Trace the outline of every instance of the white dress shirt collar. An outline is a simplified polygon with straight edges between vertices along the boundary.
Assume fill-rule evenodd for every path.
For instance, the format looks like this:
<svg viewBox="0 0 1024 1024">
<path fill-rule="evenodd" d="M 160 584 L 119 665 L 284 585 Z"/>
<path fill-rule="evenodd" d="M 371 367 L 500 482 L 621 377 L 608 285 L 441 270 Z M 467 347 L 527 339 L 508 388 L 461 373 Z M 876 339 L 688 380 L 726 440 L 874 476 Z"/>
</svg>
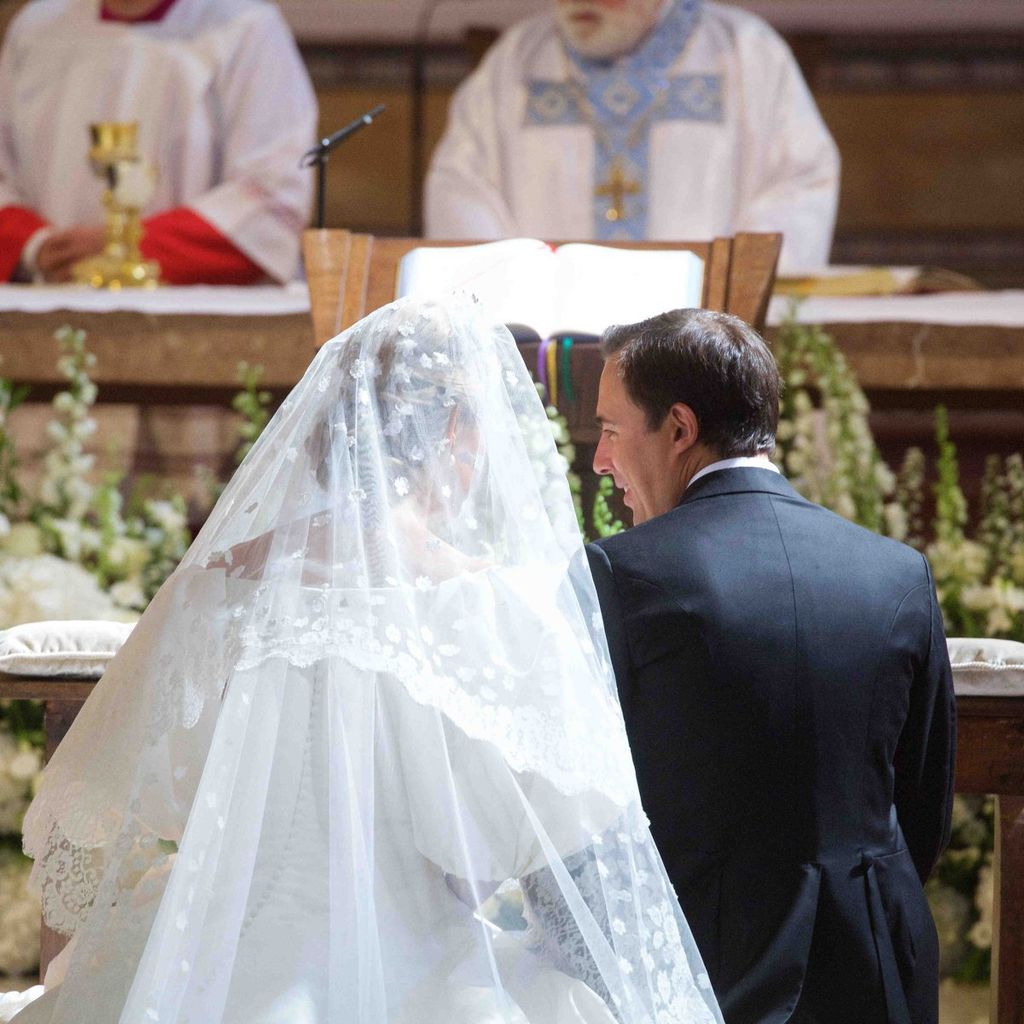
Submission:
<svg viewBox="0 0 1024 1024">
<path fill-rule="evenodd" d="M 738 457 L 720 460 L 707 465 L 695 474 L 688 483 L 687 489 L 702 477 L 721 470 L 736 468 L 757 468 L 770 470 L 776 473 L 780 472 L 777 466 L 765 454 L 749 457 Z"/>
</svg>

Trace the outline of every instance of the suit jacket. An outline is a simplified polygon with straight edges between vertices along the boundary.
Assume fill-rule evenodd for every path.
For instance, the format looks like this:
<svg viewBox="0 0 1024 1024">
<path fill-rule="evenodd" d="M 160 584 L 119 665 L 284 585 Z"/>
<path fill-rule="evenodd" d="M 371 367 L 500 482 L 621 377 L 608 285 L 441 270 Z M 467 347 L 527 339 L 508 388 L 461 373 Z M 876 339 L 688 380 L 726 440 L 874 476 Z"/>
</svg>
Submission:
<svg viewBox="0 0 1024 1024">
<path fill-rule="evenodd" d="M 693 484 L 673 511 L 588 547 L 642 796 L 656 840 L 729 1024 L 937 1024 L 937 934 L 921 887 L 949 837 L 955 744 L 955 702 L 941 616 L 927 560 L 912 549 L 864 530 L 799 496 L 782 477 L 767 469 L 735 468 L 710 473 Z"/>
</svg>

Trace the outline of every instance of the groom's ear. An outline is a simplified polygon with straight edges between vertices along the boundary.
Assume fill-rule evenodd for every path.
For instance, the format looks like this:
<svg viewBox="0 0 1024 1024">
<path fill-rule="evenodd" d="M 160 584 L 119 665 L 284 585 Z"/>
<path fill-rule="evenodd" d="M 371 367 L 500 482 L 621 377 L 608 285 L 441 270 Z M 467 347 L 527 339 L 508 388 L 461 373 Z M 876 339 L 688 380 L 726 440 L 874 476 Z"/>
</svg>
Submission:
<svg viewBox="0 0 1024 1024">
<path fill-rule="evenodd" d="M 683 403 L 675 403 L 670 409 L 667 417 L 671 444 L 674 451 L 682 455 L 698 442 L 700 433 L 698 418 L 691 407 Z"/>
</svg>

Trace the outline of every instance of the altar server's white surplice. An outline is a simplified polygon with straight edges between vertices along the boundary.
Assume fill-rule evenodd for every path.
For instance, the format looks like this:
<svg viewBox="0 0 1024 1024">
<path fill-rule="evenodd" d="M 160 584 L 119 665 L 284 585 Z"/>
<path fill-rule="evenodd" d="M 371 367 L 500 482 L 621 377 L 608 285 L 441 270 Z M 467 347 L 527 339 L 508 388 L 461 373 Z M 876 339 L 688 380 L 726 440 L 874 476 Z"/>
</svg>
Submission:
<svg viewBox="0 0 1024 1024">
<path fill-rule="evenodd" d="M 765 22 L 748 12 L 719 4 L 676 0 L 639 54 L 626 56 L 622 73 L 590 63 L 605 80 L 602 93 L 587 85 L 587 63 L 566 50 L 551 13 L 528 19 L 507 31 L 454 96 L 447 131 L 436 151 L 426 185 L 427 234 L 433 237 L 490 238 L 525 235 L 551 239 L 644 238 L 655 240 L 699 240 L 743 230 L 785 232 L 782 268 L 809 268 L 827 264 L 838 198 L 839 155 L 787 45 Z M 621 120 L 626 157 L 618 180 L 626 186 L 616 197 L 609 174 L 608 119 L 625 110 L 645 91 L 649 99 Z M 608 223 L 607 212 L 617 198 L 623 215 Z M 675 39 L 679 53 L 667 50 Z"/>
<path fill-rule="evenodd" d="M 144 215 L 187 205 L 275 279 L 286 280 L 296 271 L 301 228 L 305 225 L 311 196 L 309 172 L 298 169 L 300 156 L 316 137 L 316 102 L 290 30 L 276 6 L 263 0 L 176 0 L 161 21 L 128 23 L 100 20 L 98 0 L 32 0 L 10 24 L 0 63 L 0 205 L 34 209 L 57 229 L 102 221 L 101 185 L 88 166 L 88 122 L 99 120 L 140 121 L 140 152 L 158 168 L 158 184 Z"/>
</svg>

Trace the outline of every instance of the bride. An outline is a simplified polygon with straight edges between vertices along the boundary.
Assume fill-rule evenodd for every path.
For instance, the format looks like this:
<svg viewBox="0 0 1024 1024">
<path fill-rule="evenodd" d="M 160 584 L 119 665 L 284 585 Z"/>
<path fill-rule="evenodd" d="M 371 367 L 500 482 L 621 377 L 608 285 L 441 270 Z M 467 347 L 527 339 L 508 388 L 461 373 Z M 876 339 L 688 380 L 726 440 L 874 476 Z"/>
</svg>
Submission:
<svg viewBox="0 0 1024 1024">
<path fill-rule="evenodd" d="M 399 302 L 377 312 L 323 347 L 233 479 L 180 567 L 156 597 L 52 760 L 24 825 L 48 924 L 74 938 L 48 974 L 46 992 L 14 1018 L 22 1024 L 721 1024 L 720 1013 L 641 810 L 597 605 L 559 455 L 538 396 L 508 331 L 483 323 L 471 302 Z M 494 911 L 522 904 L 522 916 Z"/>
</svg>

